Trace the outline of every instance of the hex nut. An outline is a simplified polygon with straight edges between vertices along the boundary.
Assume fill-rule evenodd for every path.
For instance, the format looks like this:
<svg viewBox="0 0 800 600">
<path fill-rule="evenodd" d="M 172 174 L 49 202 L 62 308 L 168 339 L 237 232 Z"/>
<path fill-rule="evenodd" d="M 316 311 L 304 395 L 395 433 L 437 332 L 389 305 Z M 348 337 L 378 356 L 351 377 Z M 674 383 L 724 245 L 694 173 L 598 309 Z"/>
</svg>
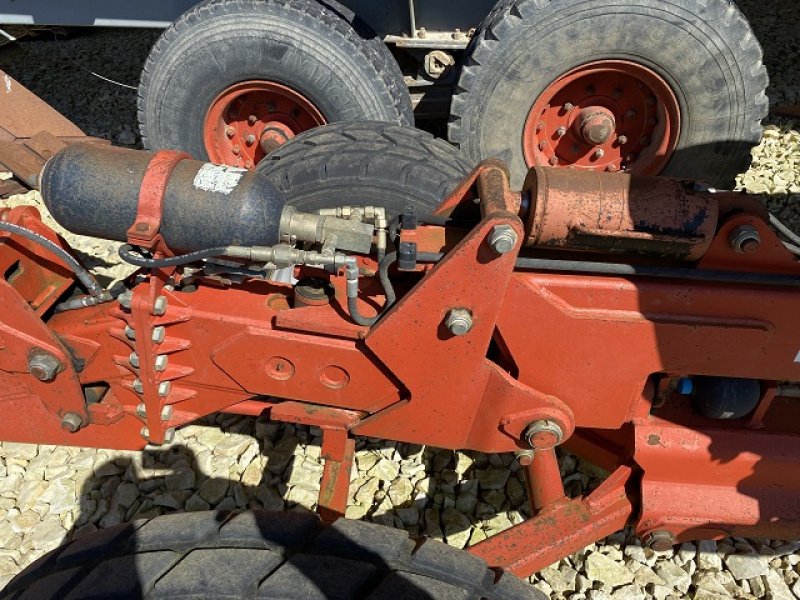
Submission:
<svg viewBox="0 0 800 600">
<path fill-rule="evenodd" d="M 162 343 L 165 338 L 165 326 L 158 326 L 153 329 L 151 338 L 153 342 L 158 343 Z"/>
<path fill-rule="evenodd" d="M 36 351 L 30 355 L 28 362 L 28 370 L 31 375 L 40 381 L 47 382 L 54 380 L 62 365 L 58 359 L 50 353 L 42 351 Z"/>
<path fill-rule="evenodd" d="M 157 316 L 161 316 L 166 313 L 167 305 L 167 298 L 164 296 L 159 296 L 154 303 L 153 310 L 153 314 Z"/>
<path fill-rule="evenodd" d="M 132 300 L 132 296 L 133 296 L 131 291 L 126 291 L 118 296 L 117 299 L 121 306 L 127 309 L 131 309 Z"/>
<path fill-rule="evenodd" d="M 551 448 L 559 444 L 563 440 L 564 433 L 561 427 L 557 422 L 550 420 L 537 420 L 528 425 L 524 431 L 522 436 L 524 441 L 533 449 L 542 449 Z"/>
<path fill-rule="evenodd" d="M 467 334 L 473 326 L 473 318 L 470 310 L 462 308 L 455 308 L 448 311 L 445 321 L 445 325 L 450 333 L 456 336 L 462 336 Z"/>
<path fill-rule="evenodd" d="M 729 242 L 733 250 L 738 253 L 749 254 L 757 251 L 760 246 L 761 241 L 759 232 L 756 228 L 750 225 L 744 225 L 734 228 L 729 237 Z"/>
<path fill-rule="evenodd" d="M 61 424 L 61 429 L 69 433 L 74 433 L 78 431 L 83 425 L 83 420 L 80 415 L 74 412 L 68 412 L 62 417 Z"/>
<path fill-rule="evenodd" d="M 655 530 L 645 534 L 643 541 L 645 545 L 655 551 L 666 551 L 671 550 L 675 543 L 674 537 L 669 531 L 663 530 Z"/>
<path fill-rule="evenodd" d="M 517 242 L 517 234 L 511 226 L 503 224 L 494 226 L 489 237 L 489 244 L 497 254 L 503 255 L 514 250 Z"/>
</svg>

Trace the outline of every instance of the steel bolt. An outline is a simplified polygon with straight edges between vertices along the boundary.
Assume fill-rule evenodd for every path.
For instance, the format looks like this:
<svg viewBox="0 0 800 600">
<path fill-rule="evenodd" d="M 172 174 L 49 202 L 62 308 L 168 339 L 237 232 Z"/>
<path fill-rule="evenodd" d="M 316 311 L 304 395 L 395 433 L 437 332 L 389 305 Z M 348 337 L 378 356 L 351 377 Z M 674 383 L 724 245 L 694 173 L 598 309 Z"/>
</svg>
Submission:
<svg viewBox="0 0 800 600">
<path fill-rule="evenodd" d="M 118 296 L 117 299 L 121 306 L 127 309 L 131 309 L 132 297 L 132 291 L 126 291 Z"/>
<path fill-rule="evenodd" d="M 674 546 L 675 542 L 673 535 L 669 531 L 663 530 L 656 530 L 645 534 L 643 541 L 648 547 L 655 551 L 668 551 Z"/>
<path fill-rule="evenodd" d="M 459 336 L 466 335 L 471 329 L 473 325 L 472 313 L 468 309 L 458 308 L 454 308 L 449 311 L 445 320 L 445 325 L 452 335 Z"/>
<path fill-rule="evenodd" d="M 173 442 L 175 438 L 176 433 L 174 428 L 168 428 L 164 433 L 164 443 L 169 444 Z"/>
<path fill-rule="evenodd" d="M 30 374 L 40 381 L 45 382 L 53 381 L 61 367 L 61 363 L 56 357 L 49 353 L 42 351 L 37 351 L 29 357 L 28 364 L 28 369 Z"/>
<path fill-rule="evenodd" d="M 542 123 L 538 123 L 535 128 L 536 133 L 537 132 L 541 132 L 543 130 L 544 126 L 544 124 Z"/>
<path fill-rule="evenodd" d="M 618 170 L 616 166 L 612 164 L 610 164 L 604 169 L 608 172 L 613 173 L 617 171 Z"/>
<path fill-rule="evenodd" d="M 128 325 L 126 325 L 124 331 L 126 337 L 130 340 L 135 340 L 135 331 Z"/>
<path fill-rule="evenodd" d="M 238 156 L 240 154 L 241 150 L 240 146 L 238 145 L 234 145 L 232 148 L 232 152 L 233 154 Z"/>
<path fill-rule="evenodd" d="M 520 465 L 525 466 L 532 464 L 534 457 L 534 450 L 523 450 L 515 452 L 515 456 L 518 461 Z"/>
<path fill-rule="evenodd" d="M 501 255 L 511 252 L 515 248 L 517 241 L 517 235 L 513 228 L 509 225 L 495 225 L 489 237 L 489 244 L 495 252 Z"/>
<path fill-rule="evenodd" d="M 628 140 L 627 136 L 623 135 L 619 135 L 621 136 L 618 136 L 617 141 L 620 146 L 627 144 Z"/>
<path fill-rule="evenodd" d="M 562 441 L 564 433 L 561 427 L 557 422 L 550 420 L 538 420 L 531 423 L 524 431 L 522 435 L 524 441 L 528 443 L 533 449 L 542 449 L 554 447 Z"/>
<path fill-rule="evenodd" d="M 604 150 L 601 148 L 597 148 L 594 152 L 594 157 L 598 159 L 602 158 L 604 155 Z"/>
<path fill-rule="evenodd" d="M 560 126 L 556 131 L 556 135 L 559 137 L 563 137 L 566 133 L 567 132 L 567 128 L 563 126 Z"/>
<path fill-rule="evenodd" d="M 559 163 L 558 158 L 554 156 L 550 158 L 548 162 L 550 166 L 557 166 Z"/>
<path fill-rule="evenodd" d="M 62 417 L 61 424 L 61 428 L 66 432 L 71 433 L 75 433 L 81 428 L 83 424 L 83 420 L 79 414 L 72 412 L 68 412 Z"/>
<path fill-rule="evenodd" d="M 744 225 L 736 228 L 732 231 L 729 237 L 729 242 L 734 251 L 745 254 L 750 254 L 756 252 L 759 248 L 761 242 L 759 232 L 752 225 Z"/>
<path fill-rule="evenodd" d="M 157 316 L 161 316 L 165 314 L 167 307 L 167 298 L 164 296 L 160 296 L 154 301 L 153 310 L 153 314 Z"/>
<path fill-rule="evenodd" d="M 142 402 L 137 405 L 136 411 L 137 415 L 143 418 L 147 417 L 146 416 L 146 405 Z"/>
<path fill-rule="evenodd" d="M 540 150 L 544 150 L 546 147 L 546 142 L 542 140 L 538 144 L 538 149 Z"/>
<path fill-rule="evenodd" d="M 171 390 L 171 381 L 164 381 L 158 384 L 158 395 L 161 397 L 167 397 Z"/>
<path fill-rule="evenodd" d="M 165 327 L 161 326 L 156 326 L 158 327 L 154 327 L 151 338 L 153 342 L 158 343 L 162 343 L 165 338 Z"/>
<path fill-rule="evenodd" d="M 132 352 L 129 357 L 129 361 L 130 365 L 134 368 L 139 368 L 140 364 L 139 358 L 137 353 L 136 352 Z"/>
<path fill-rule="evenodd" d="M 148 428 L 146 427 L 142 427 L 140 431 L 140 434 L 144 439 L 149 440 L 150 433 Z"/>
<path fill-rule="evenodd" d="M 138 379 L 135 379 L 132 386 L 134 391 L 138 394 L 142 394 L 143 392 L 143 385 L 140 379 L 136 378 Z"/>
<path fill-rule="evenodd" d="M 252 126 L 253 125 L 255 125 L 258 119 L 257 119 L 256 115 L 252 115 L 251 113 L 248 118 L 248 124 Z"/>
<path fill-rule="evenodd" d="M 248 145 L 252 145 L 256 142 L 256 137 L 252 134 L 248 134 L 245 139 L 246 144 Z"/>
<path fill-rule="evenodd" d="M 575 105 L 570 102 L 566 102 L 563 106 L 563 110 L 567 112 L 568 112 L 572 111 L 575 107 Z"/>
<path fill-rule="evenodd" d="M 160 417 L 162 421 L 169 421 L 172 417 L 174 413 L 173 405 L 164 405 L 161 410 Z"/>
<path fill-rule="evenodd" d="M 155 360 L 155 370 L 159 372 L 166 370 L 167 365 L 168 363 L 168 359 L 167 355 L 162 355 L 157 356 Z"/>
<path fill-rule="evenodd" d="M 225 130 L 225 133 L 228 138 L 233 138 L 235 134 L 235 129 L 231 126 L 227 126 Z"/>
</svg>

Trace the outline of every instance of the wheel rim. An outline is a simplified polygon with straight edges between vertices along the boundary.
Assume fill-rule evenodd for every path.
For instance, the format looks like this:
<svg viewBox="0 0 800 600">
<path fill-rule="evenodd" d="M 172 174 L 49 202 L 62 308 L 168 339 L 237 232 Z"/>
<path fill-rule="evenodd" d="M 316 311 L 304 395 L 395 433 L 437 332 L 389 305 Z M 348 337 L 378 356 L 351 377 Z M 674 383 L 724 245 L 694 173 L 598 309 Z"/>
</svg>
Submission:
<svg viewBox="0 0 800 600">
<path fill-rule="evenodd" d="M 252 169 L 268 153 L 301 132 L 326 124 L 326 119 L 310 100 L 298 92 L 284 85 L 268 81 L 245 81 L 227 88 L 216 98 L 209 109 L 204 122 L 204 143 L 209 159 L 214 162 Z"/>
<path fill-rule="evenodd" d="M 658 174 L 666 165 L 676 148 L 680 130 L 680 109 L 677 99 L 667 83 L 649 68 L 627 61 L 597 61 L 573 69 L 550 84 L 534 103 L 526 121 L 523 136 L 523 153 L 528 166 L 545 165 L 614 172 L 619 170 L 646 175 Z"/>
</svg>

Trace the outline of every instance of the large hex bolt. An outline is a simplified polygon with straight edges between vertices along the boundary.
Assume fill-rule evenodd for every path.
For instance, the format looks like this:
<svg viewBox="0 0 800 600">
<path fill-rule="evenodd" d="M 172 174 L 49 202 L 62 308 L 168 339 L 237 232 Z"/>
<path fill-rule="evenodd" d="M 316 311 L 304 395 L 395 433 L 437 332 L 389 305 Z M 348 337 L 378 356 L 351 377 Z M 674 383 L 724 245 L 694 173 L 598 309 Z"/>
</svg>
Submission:
<svg viewBox="0 0 800 600">
<path fill-rule="evenodd" d="M 54 380 L 61 366 L 60 361 L 50 353 L 42 351 L 37 351 L 30 356 L 28 362 L 28 369 L 30 374 L 40 381 L 47 382 Z"/>
<path fill-rule="evenodd" d="M 473 325 L 472 313 L 468 309 L 458 308 L 454 308 L 449 311 L 445 320 L 445 325 L 452 335 L 459 336 L 466 335 L 471 329 Z"/>
<path fill-rule="evenodd" d="M 734 229 L 729 236 L 729 242 L 734 251 L 739 253 L 750 254 L 756 252 L 760 246 L 761 241 L 759 233 L 757 229 L 750 225 L 742 225 Z"/>
<path fill-rule="evenodd" d="M 501 255 L 511 252 L 515 248 L 517 241 L 517 235 L 513 228 L 509 225 L 495 225 L 489 237 L 489 244 L 495 252 Z"/>
<path fill-rule="evenodd" d="M 563 438 L 563 431 L 561 427 L 557 422 L 550 420 L 538 420 L 531 423 L 524 431 L 522 436 L 524 441 L 528 443 L 531 448 L 536 449 L 542 449 L 551 448 L 559 444 Z"/>
<path fill-rule="evenodd" d="M 61 429 L 69 433 L 75 433 L 82 427 L 83 423 L 83 419 L 76 413 L 72 412 L 68 412 L 62 417 L 61 424 Z"/>
</svg>

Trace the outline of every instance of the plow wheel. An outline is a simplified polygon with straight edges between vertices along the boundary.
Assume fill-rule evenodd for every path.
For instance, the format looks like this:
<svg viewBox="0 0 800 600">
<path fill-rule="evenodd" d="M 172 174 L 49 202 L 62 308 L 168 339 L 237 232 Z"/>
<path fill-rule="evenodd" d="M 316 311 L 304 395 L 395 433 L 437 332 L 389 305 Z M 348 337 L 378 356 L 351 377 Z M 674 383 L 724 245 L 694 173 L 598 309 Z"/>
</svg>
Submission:
<svg viewBox="0 0 800 600">
<path fill-rule="evenodd" d="M 716 187 L 729 187 L 750 162 L 750 148 L 760 140 L 760 121 L 767 113 L 766 76 L 760 47 L 743 15 L 729 0 L 678 0 L 666 3 L 661 0 L 588 0 L 578 3 L 571 0 L 501 0 L 481 26 L 468 49 L 452 104 L 449 137 L 474 160 L 497 156 L 510 164 L 514 188 L 519 186 L 528 168 L 536 165 L 700 179 Z"/>
<path fill-rule="evenodd" d="M 378 120 L 399 124 L 414 124 L 411 103 L 400 69 L 387 48 L 363 22 L 343 8 L 339 11 L 314 0 L 207 0 L 190 9 L 165 31 L 153 48 L 143 70 L 139 90 L 138 113 L 144 146 L 154 149 L 167 148 L 183 150 L 197 158 L 252 169 L 264 156 L 303 131 L 334 121 Z"/>
<path fill-rule="evenodd" d="M 276 150 L 258 165 L 258 170 L 287 195 L 287 202 L 300 210 L 312 212 L 322 208 L 346 205 L 369 205 L 385 207 L 390 219 L 410 204 L 420 216 L 429 214 L 471 171 L 471 163 L 453 146 L 421 130 L 376 122 L 331 124 L 299 135 Z"/>
<path fill-rule="evenodd" d="M 364 522 L 342 519 L 326 527 L 313 514 L 250 512 L 238 514 L 215 512 L 196 512 L 167 516 L 121 525 L 89 534 L 42 557 L 11 581 L 0 598 L 72 599 L 107 598 L 127 599 L 218 598 L 306 600 L 312 599 L 365 600 L 448 600 L 458 598 L 484 598 L 488 600 L 545 600 L 544 594 L 510 574 L 495 574 L 482 559 L 434 540 L 412 541 L 406 532 Z"/>
</svg>

